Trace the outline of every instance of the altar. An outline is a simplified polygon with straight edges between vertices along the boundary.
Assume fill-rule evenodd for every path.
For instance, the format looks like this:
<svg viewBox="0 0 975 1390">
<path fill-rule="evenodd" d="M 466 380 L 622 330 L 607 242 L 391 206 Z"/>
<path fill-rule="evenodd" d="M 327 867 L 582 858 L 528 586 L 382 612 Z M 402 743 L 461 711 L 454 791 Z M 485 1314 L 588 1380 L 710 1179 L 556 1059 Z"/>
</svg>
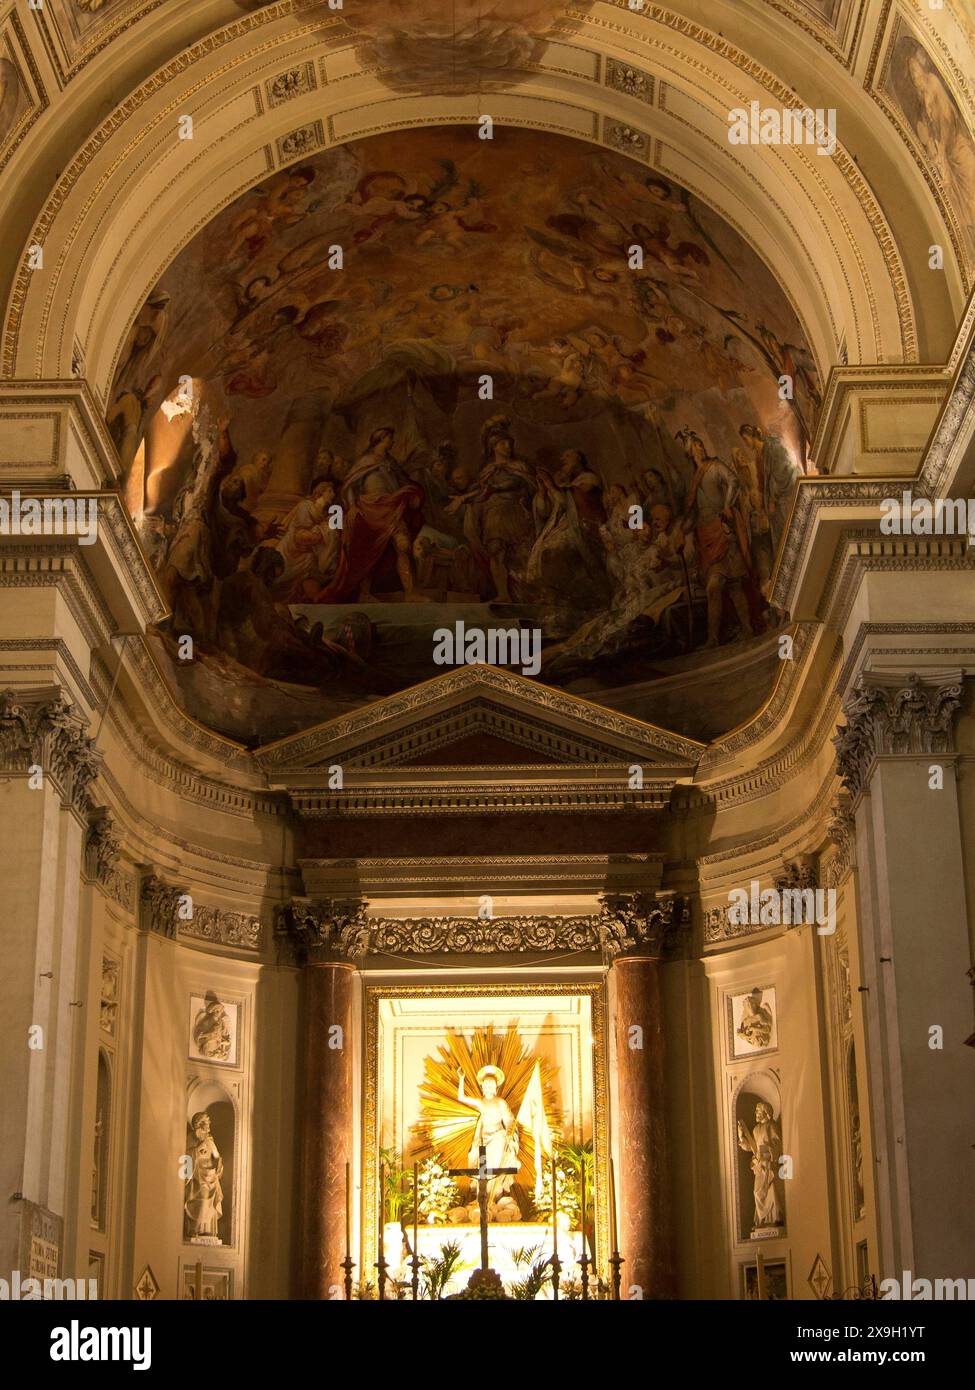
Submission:
<svg viewBox="0 0 975 1390">
<path fill-rule="evenodd" d="M 554 1247 L 551 1229 L 541 1223 L 488 1224 L 489 1264 L 508 1289 L 525 1284 L 536 1266 L 546 1264 L 546 1274 L 537 1298 L 551 1300 L 553 1296 L 549 1266 Z M 418 1231 L 417 1252 L 424 1268 L 429 1268 L 442 1259 L 444 1246 L 455 1241 L 461 1247 L 454 1269 L 444 1283 L 441 1297 L 461 1292 L 480 1263 L 480 1231 L 477 1225 L 457 1227 L 420 1227 Z M 408 1247 L 399 1223 L 385 1223 L 384 1247 L 389 1264 L 388 1275 L 409 1297 L 412 1272 Z M 562 1284 L 579 1283 L 583 1242 L 580 1231 L 559 1231 L 557 1253 L 562 1266 Z M 390 1252 L 398 1252 L 398 1259 L 391 1258 Z"/>
<path fill-rule="evenodd" d="M 580 1283 L 583 1253 L 594 1284 L 609 1255 L 609 1176 L 603 995 L 595 983 L 510 986 L 491 982 L 478 985 L 392 986 L 367 984 L 365 992 L 365 1077 L 360 1206 L 361 1285 L 372 1285 L 380 1260 L 386 1280 L 409 1291 L 415 1274 L 423 1297 L 442 1298 L 461 1292 L 477 1269 L 491 1269 L 511 1297 L 552 1298 L 551 1261 L 557 1254 L 563 1286 Z"/>
</svg>

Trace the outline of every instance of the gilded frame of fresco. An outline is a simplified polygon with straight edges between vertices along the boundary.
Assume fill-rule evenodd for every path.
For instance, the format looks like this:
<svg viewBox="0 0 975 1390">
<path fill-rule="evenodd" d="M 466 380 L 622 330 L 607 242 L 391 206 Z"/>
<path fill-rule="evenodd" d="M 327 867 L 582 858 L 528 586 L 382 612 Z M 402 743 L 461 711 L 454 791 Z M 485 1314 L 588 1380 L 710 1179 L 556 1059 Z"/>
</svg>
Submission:
<svg viewBox="0 0 975 1390">
<path fill-rule="evenodd" d="M 435 986 L 385 985 L 365 985 L 363 1017 L 364 1038 L 363 1063 L 361 1236 L 359 1278 L 371 1283 L 378 1254 L 379 1102 L 379 1004 L 383 999 L 420 998 L 448 1000 L 473 995 L 500 998 L 539 995 L 583 996 L 589 999 L 593 1045 L 593 1144 L 595 1167 L 595 1227 L 597 1264 L 596 1271 L 602 1279 L 609 1279 L 609 1113 L 608 1062 L 604 981 L 504 984 L 472 982 L 468 984 Z M 565 1278 L 576 1278 L 576 1271 L 566 1267 Z"/>
</svg>

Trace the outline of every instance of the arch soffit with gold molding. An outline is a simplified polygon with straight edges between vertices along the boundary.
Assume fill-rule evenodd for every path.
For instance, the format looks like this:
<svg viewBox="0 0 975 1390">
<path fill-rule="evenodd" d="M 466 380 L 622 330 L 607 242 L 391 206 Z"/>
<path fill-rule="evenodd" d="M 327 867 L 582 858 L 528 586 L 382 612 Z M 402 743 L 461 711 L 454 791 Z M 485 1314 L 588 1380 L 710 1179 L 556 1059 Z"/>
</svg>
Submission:
<svg viewBox="0 0 975 1390">
<path fill-rule="evenodd" d="M 182 53 L 133 90 L 90 137 L 67 167 L 35 223 L 31 239 L 44 241 L 46 269 L 19 273 L 8 304 L 3 359 L 5 376 L 54 378 L 69 375 L 73 352 L 80 347 L 91 384 L 104 396 L 128 325 L 149 289 L 175 254 L 221 207 L 295 156 L 281 150 L 292 131 L 317 127 L 322 146 L 392 129 L 477 118 L 477 97 L 403 96 L 358 66 L 348 39 L 320 21 L 302 22 L 284 5 L 234 21 Z M 795 100 L 787 85 L 728 41 L 672 15 L 670 24 L 601 5 L 573 33 L 558 37 L 539 68 L 512 89 L 490 97 L 496 119 L 609 144 L 618 125 L 645 137 L 640 159 L 689 187 L 722 214 L 767 261 L 794 302 L 824 374 L 844 343 L 851 362 L 918 360 L 920 343 L 941 338 L 951 316 L 936 295 L 911 293 L 916 276 L 863 176 L 841 146 L 836 160 L 819 158 L 814 150 L 768 147 L 737 149 L 726 142 L 728 108 L 752 100 Z M 315 86 L 291 100 L 272 106 L 266 90 L 276 75 L 297 63 L 312 63 Z M 654 80 L 650 102 L 609 86 L 606 79 L 611 62 L 631 64 Z M 178 115 L 193 114 L 198 143 L 177 141 Z M 866 130 L 883 116 L 867 98 L 855 114 Z M 954 263 L 946 280 L 954 311 L 963 287 Z M 835 63 L 837 86 L 845 75 Z"/>
</svg>

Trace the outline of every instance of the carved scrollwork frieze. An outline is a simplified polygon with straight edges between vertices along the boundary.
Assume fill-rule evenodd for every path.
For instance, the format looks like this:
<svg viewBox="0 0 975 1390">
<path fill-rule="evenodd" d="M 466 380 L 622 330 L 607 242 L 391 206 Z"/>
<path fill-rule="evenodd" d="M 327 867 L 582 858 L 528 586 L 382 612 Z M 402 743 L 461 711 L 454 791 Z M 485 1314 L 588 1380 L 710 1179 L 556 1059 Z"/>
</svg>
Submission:
<svg viewBox="0 0 975 1390">
<path fill-rule="evenodd" d="M 657 955 L 668 958 L 685 950 L 690 912 L 683 901 L 643 893 L 604 895 L 599 913 L 580 915 L 522 915 L 502 917 L 425 916 L 410 918 L 368 918 L 366 901 L 296 899 L 279 913 L 275 934 L 284 954 L 298 964 L 358 961 L 367 955 L 414 956 L 435 954 L 476 955 L 499 954 L 594 953 L 610 961 L 625 953 Z"/>
</svg>

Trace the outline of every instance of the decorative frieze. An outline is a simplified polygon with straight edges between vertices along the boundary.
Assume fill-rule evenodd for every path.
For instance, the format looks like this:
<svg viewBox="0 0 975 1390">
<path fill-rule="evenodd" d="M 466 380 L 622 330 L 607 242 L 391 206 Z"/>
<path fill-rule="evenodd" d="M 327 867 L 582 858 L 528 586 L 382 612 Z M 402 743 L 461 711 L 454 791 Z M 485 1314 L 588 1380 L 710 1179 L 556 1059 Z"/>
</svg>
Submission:
<svg viewBox="0 0 975 1390">
<path fill-rule="evenodd" d="M 921 755 L 946 754 L 952 751 L 954 716 L 960 704 L 962 691 L 960 674 L 955 673 L 937 680 L 926 681 L 915 672 L 905 678 L 877 674 L 860 676 L 844 706 L 846 726 L 839 726 L 833 743 L 837 751 L 837 767 L 845 788 L 852 797 L 858 795 L 864 788 L 873 759 L 882 755 Z"/>
<path fill-rule="evenodd" d="M 89 788 L 97 776 L 101 760 L 92 740 L 84 732 L 87 722 L 60 693 L 51 691 L 22 693 L 8 689 L 0 693 L 0 771 L 30 775 L 37 770 L 51 777 L 59 787 L 66 804 L 83 814 L 89 806 Z"/>
<path fill-rule="evenodd" d="M 690 910 L 682 901 L 646 893 L 604 895 L 599 913 L 580 915 L 536 915 L 465 917 L 367 918 L 367 904 L 361 899 L 348 901 L 295 899 L 279 916 L 275 936 L 299 965 L 327 960 L 357 961 L 370 954 L 406 956 L 437 954 L 597 953 L 611 961 L 625 952 L 670 958 L 685 948 Z"/>
<path fill-rule="evenodd" d="M 195 905 L 190 919 L 178 921 L 178 932 L 181 937 L 191 937 L 257 952 L 261 945 L 262 933 L 260 920 L 257 916 L 204 905 Z"/>
<path fill-rule="evenodd" d="M 148 874 L 142 880 L 140 896 L 140 928 L 173 939 L 187 937 L 253 951 L 260 950 L 262 936 L 260 919 L 256 915 L 195 903 L 186 889 L 168 884 L 156 874 Z"/>
</svg>

